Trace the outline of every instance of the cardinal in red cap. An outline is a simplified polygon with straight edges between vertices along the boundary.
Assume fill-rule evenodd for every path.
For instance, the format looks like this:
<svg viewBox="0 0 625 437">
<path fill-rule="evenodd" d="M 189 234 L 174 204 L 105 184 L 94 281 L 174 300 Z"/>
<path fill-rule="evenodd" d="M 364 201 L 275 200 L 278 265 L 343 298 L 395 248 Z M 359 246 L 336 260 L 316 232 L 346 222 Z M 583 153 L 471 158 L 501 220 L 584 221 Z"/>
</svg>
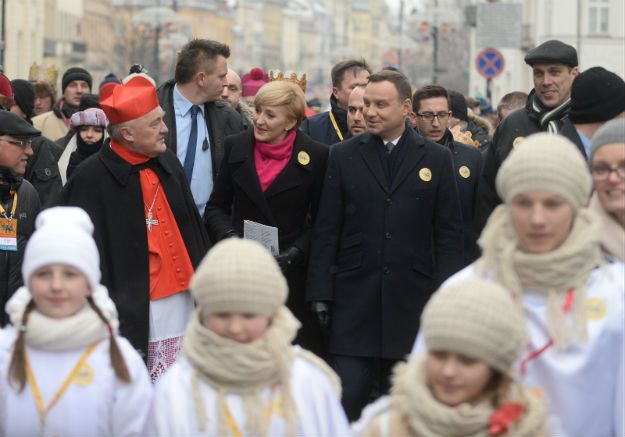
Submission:
<svg viewBox="0 0 625 437">
<path fill-rule="evenodd" d="M 94 156 L 82 163 L 65 185 L 62 197 L 62 204 L 79 206 L 88 212 L 95 225 L 95 237 L 101 256 L 103 282 L 110 290 L 119 312 L 121 334 L 130 340 L 134 347 L 143 353 L 154 382 L 173 363 L 180 347 L 185 328 L 194 306 L 188 290 L 190 278 L 210 245 L 182 167 L 176 156 L 167 149 L 164 138 L 168 130 L 163 121 L 164 112 L 159 104 L 153 79 L 144 74 L 134 74 L 125 78 L 121 83 L 103 90 L 100 103 L 109 120 L 110 141 Z"/>
</svg>

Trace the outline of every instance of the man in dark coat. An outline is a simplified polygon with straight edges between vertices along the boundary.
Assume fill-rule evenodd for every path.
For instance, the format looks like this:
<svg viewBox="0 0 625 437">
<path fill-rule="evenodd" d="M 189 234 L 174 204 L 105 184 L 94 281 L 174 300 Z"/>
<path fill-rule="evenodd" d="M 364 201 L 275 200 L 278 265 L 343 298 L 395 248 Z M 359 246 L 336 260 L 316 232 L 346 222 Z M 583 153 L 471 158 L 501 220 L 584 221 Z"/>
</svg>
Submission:
<svg viewBox="0 0 625 437">
<path fill-rule="evenodd" d="M 227 85 L 227 60 L 231 53 L 227 45 L 214 41 L 202 39 L 193 39 L 183 46 L 178 55 L 174 79 L 170 80 L 159 87 L 158 92 L 159 102 L 165 113 L 164 121 L 169 129 L 165 140 L 167 147 L 177 155 L 185 170 L 197 208 L 202 216 L 209 197 L 224 154 L 223 143 L 226 136 L 240 132 L 248 127 L 247 121 L 232 108 L 221 100 L 223 87 Z M 198 123 L 198 115 L 203 119 L 204 123 Z"/>
<path fill-rule="evenodd" d="M 53 204 L 57 199 L 62 187 L 61 178 L 56 160 L 61 152 L 60 148 L 51 140 L 43 136 L 32 137 L 31 143 L 33 154 L 29 158 L 24 176 L 35 188 L 38 192 L 41 204 L 44 208 Z M 28 81 L 21 79 L 16 79 L 10 82 L 14 92 L 15 104 L 11 108 L 11 112 L 13 112 L 31 124 L 34 115 L 35 97 L 33 85 Z"/>
<path fill-rule="evenodd" d="M 22 261 L 26 243 L 34 231 L 34 225 L 35 219 L 40 210 L 40 203 L 38 194 L 31 184 L 23 178 L 26 167 L 26 161 L 32 154 L 31 139 L 40 135 L 39 131 L 16 114 L 5 110 L 0 110 L 0 227 L 2 238 L 0 242 L 0 306 L 3 310 L 10 296 L 23 284 L 21 272 Z M 6 325 L 9 321 L 4 309 L 0 314 L 0 327 Z"/>
<path fill-rule="evenodd" d="M 364 97 L 367 132 L 335 146 L 331 151 L 319 210 L 313 232 L 307 287 L 307 299 L 323 323 L 331 315 L 329 323 L 330 361 L 343 383 L 343 404 L 350 419 L 355 420 L 368 401 L 373 378 L 377 378 L 380 391 L 388 391 L 391 368 L 410 351 L 419 326 L 419 318 L 424 305 L 440 283 L 462 267 L 462 218 L 450 151 L 424 139 L 404 123 L 411 110 L 411 88 L 406 78 L 399 72 L 383 71 L 370 76 Z M 380 365 L 375 375 L 373 370 L 376 363 Z"/>
<path fill-rule="evenodd" d="M 585 155 L 584 147 L 575 129 L 567 117 L 570 109 L 570 98 L 572 83 L 579 73 L 577 53 L 574 47 L 557 40 L 550 40 L 529 51 L 525 57 L 525 62 L 532 67 L 533 73 L 534 88 L 530 93 L 524 110 L 515 111 L 500 123 L 495 132 L 490 146 L 486 152 L 483 172 L 479 187 L 478 204 L 475 223 L 480 233 L 494 208 L 502 202 L 495 190 L 495 180 L 500 166 L 517 143 L 525 137 L 534 133 L 546 131 L 563 135 L 576 144 L 581 153 Z"/>
<path fill-rule="evenodd" d="M 437 85 L 430 85 L 419 88 L 413 95 L 412 101 L 416 130 L 426 139 L 446 147 L 451 151 L 454 162 L 454 172 L 459 192 L 462 211 L 464 242 L 464 265 L 470 264 L 479 257 L 479 249 L 477 245 L 477 234 L 473 225 L 473 219 L 477 197 L 478 183 L 482 167 L 482 155 L 476 147 L 467 145 L 454 140 L 452 133 L 448 129 L 449 120 L 451 115 L 449 101 L 449 96 L 446 89 Z"/>
<path fill-rule="evenodd" d="M 102 283 L 106 285 L 119 313 L 120 331 L 147 360 L 151 375 L 154 381 L 172 364 L 179 349 L 186 324 L 193 308 L 193 301 L 188 291 L 188 281 L 208 248 L 208 239 L 196 208 L 181 166 L 174 154 L 165 147 L 164 139 L 167 129 L 163 121 L 163 111 L 159 106 L 153 82 L 144 75 L 135 75 L 120 85 L 116 85 L 109 96 L 102 96 L 101 105 L 109 120 L 110 142 L 81 164 L 64 187 L 61 204 L 82 207 L 90 216 L 95 226 L 94 237 L 101 255 Z"/>
<path fill-rule="evenodd" d="M 359 60 L 355 59 L 340 62 L 333 67 L 331 72 L 332 84 L 332 94 L 330 98 L 331 107 L 330 111 L 320 113 L 304 120 L 302 124 L 301 129 L 313 139 L 328 145 L 334 144 L 349 138 L 349 133 L 347 125 L 347 111 L 349 95 L 354 88 L 359 85 L 365 85 L 370 74 L 371 70 L 364 59 Z"/>
</svg>

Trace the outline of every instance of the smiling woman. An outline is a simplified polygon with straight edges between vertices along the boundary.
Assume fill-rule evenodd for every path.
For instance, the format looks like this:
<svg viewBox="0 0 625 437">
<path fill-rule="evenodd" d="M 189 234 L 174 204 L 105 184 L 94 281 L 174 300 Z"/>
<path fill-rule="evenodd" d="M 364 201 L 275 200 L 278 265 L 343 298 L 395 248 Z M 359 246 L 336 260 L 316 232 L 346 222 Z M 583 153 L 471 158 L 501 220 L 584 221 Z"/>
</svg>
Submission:
<svg viewBox="0 0 625 437">
<path fill-rule="evenodd" d="M 255 98 L 254 130 L 226 138 L 224 159 L 205 212 L 205 221 L 212 240 L 218 241 L 230 236 L 243 236 L 243 221 L 248 220 L 278 228 L 280 254 L 276 258 L 289 283 L 288 307 L 303 324 L 295 342 L 319 353 L 323 353 L 321 333 L 306 304 L 304 292 L 311 227 L 317 211 L 328 153 L 328 147 L 313 140 L 298 129 L 305 113 L 305 97 L 301 87 L 287 80 L 277 80 L 264 85 L 258 92 Z"/>
<path fill-rule="evenodd" d="M 601 239 L 603 250 L 625 262 L 625 118 L 618 118 L 607 123 L 592 137 L 591 168 L 595 190 L 589 207 L 599 214 L 602 220 L 602 228 Z"/>
</svg>

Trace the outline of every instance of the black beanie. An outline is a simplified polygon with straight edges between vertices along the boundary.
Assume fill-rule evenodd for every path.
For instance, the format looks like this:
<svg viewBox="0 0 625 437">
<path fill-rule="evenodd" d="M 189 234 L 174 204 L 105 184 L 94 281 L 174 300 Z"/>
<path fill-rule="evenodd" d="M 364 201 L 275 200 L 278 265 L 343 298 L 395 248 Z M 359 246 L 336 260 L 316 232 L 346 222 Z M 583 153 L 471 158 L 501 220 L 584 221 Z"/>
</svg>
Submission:
<svg viewBox="0 0 625 437">
<path fill-rule="evenodd" d="M 87 82 L 90 91 L 92 87 L 92 78 L 89 72 L 83 68 L 77 67 L 72 67 L 66 70 L 62 78 L 62 93 L 69 84 L 69 83 L 75 80 L 81 80 Z"/>
<path fill-rule="evenodd" d="M 578 75 L 573 82 L 571 90 L 571 100 L 569 116 L 571 122 L 580 124 L 601 122 L 609 120 L 621 113 L 625 111 L 625 81 L 616 74 L 601 67 L 593 67 Z"/>
<path fill-rule="evenodd" d="M 35 95 L 33 86 L 29 81 L 21 79 L 15 79 L 11 81 L 11 86 L 13 90 L 15 102 L 28 119 L 32 118 L 34 115 L 34 105 Z"/>
<path fill-rule="evenodd" d="M 85 110 L 89 108 L 97 108 L 102 109 L 99 103 L 99 96 L 96 94 L 82 94 L 81 97 L 80 101 L 79 110 L 81 111 Z"/>
<path fill-rule="evenodd" d="M 452 116 L 468 123 L 468 110 L 466 102 L 464 95 L 456 91 L 449 90 L 448 93 L 449 97 L 450 109 L 452 112 Z"/>
</svg>

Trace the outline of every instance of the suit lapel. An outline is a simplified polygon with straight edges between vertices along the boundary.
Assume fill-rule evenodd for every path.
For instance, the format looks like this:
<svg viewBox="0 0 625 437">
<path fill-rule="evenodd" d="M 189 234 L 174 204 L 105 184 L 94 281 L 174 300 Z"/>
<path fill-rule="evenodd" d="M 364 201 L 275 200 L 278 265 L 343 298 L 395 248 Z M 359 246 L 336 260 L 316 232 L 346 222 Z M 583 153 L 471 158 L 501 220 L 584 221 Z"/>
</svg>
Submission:
<svg viewBox="0 0 625 437">
<path fill-rule="evenodd" d="M 417 165 L 425 156 L 425 140 L 420 136 L 416 134 L 413 129 L 407 127 L 406 135 L 403 139 L 404 143 L 403 146 L 405 150 L 404 156 L 401 160 L 400 165 L 394 177 L 390 192 L 392 194 L 403 181 L 413 170 Z"/>
<path fill-rule="evenodd" d="M 280 193 L 298 186 L 304 182 L 306 174 L 311 172 L 313 167 L 316 163 L 312 162 L 310 153 L 302 143 L 302 136 L 298 133 L 295 139 L 292 153 L 289 161 L 273 182 L 267 189 L 264 194 L 267 199 Z M 308 160 L 300 159 L 300 152 L 302 155 L 304 159 L 304 153 Z"/>
<path fill-rule="evenodd" d="M 254 163 L 253 138 L 253 132 L 249 131 L 249 136 L 242 147 L 233 147 L 229 160 L 229 164 L 240 163 L 240 165 L 232 174 L 233 181 L 247 194 L 251 201 L 255 204 L 271 224 L 276 222 L 270 210 L 264 194 L 262 191 Z"/>
<path fill-rule="evenodd" d="M 380 186 L 384 191 L 388 193 L 388 188 L 385 174 L 376 147 L 378 147 L 378 138 L 368 133 L 366 133 L 361 136 L 359 150 L 366 165 L 372 173 Z"/>
</svg>

